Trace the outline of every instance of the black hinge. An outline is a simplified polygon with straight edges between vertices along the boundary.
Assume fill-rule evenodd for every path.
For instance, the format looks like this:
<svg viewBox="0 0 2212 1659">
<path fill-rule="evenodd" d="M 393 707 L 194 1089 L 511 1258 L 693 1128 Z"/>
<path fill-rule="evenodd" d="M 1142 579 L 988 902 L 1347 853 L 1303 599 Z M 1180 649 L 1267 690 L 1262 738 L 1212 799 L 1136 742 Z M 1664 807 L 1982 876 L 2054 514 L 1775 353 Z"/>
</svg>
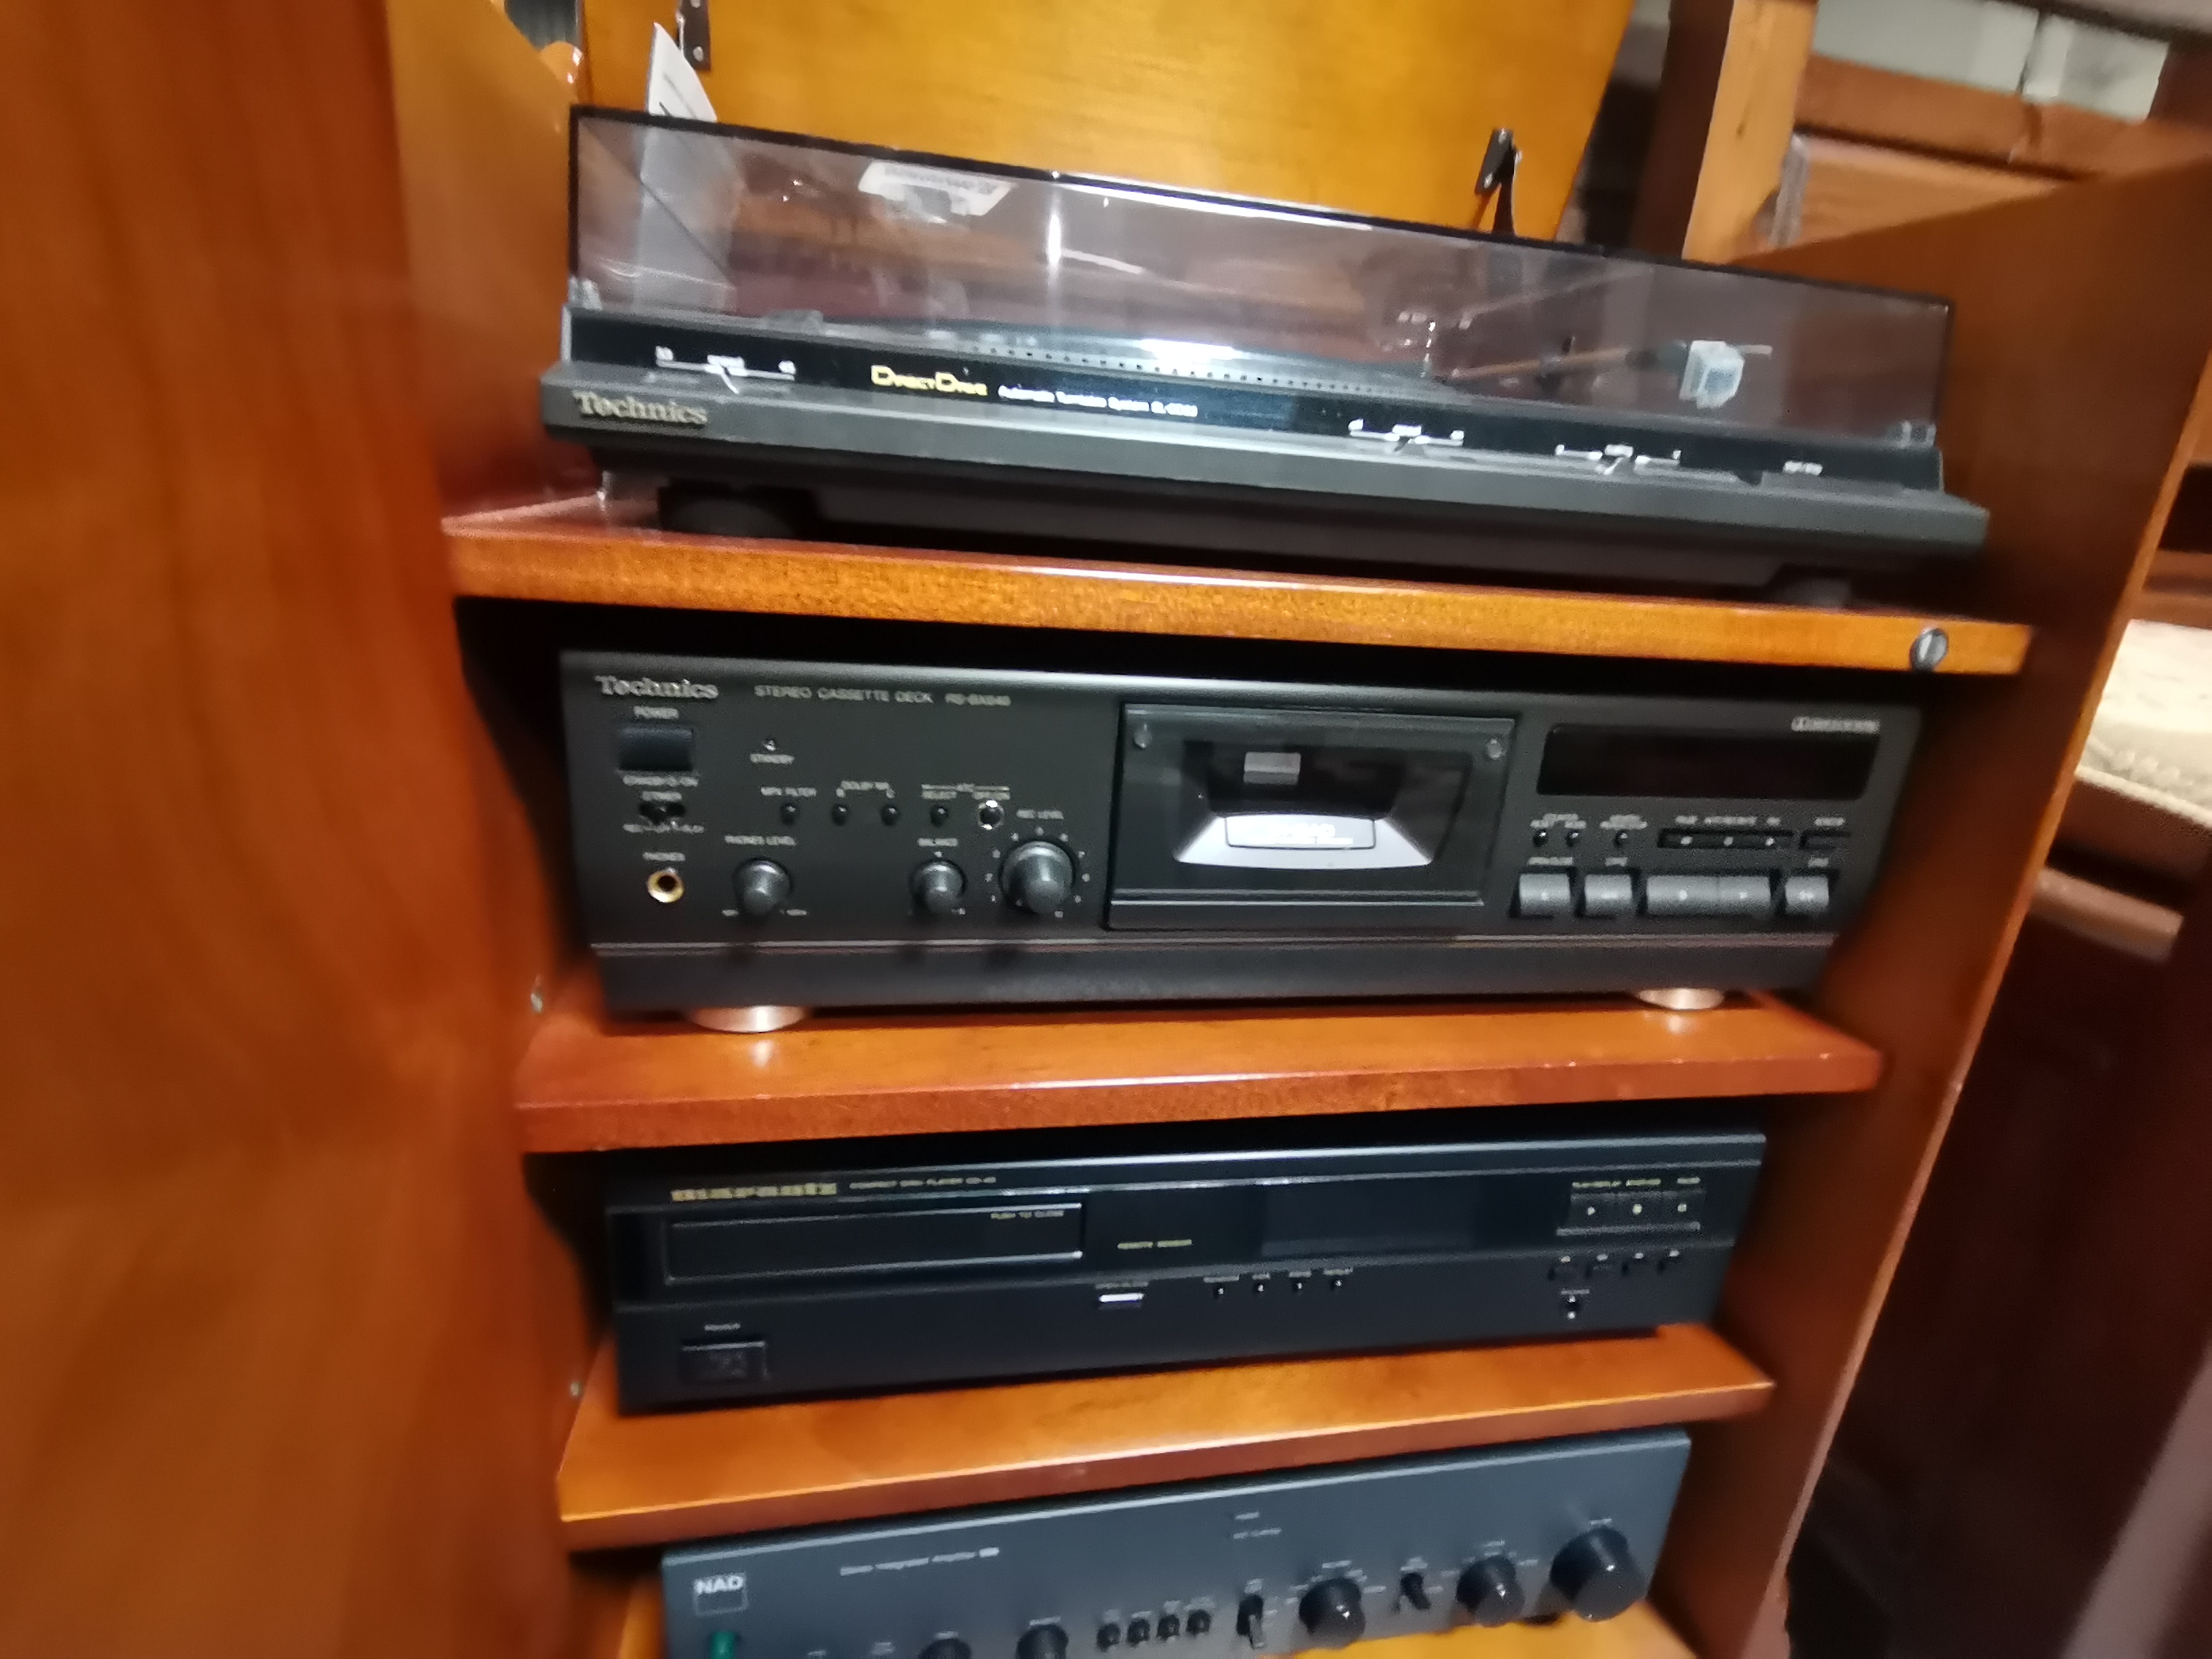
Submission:
<svg viewBox="0 0 2212 1659">
<path fill-rule="evenodd" d="M 677 40 L 683 58 L 696 70 L 703 71 L 712 68 L 711 27 L 708 0 L 677 0 Z"/>
</svg>

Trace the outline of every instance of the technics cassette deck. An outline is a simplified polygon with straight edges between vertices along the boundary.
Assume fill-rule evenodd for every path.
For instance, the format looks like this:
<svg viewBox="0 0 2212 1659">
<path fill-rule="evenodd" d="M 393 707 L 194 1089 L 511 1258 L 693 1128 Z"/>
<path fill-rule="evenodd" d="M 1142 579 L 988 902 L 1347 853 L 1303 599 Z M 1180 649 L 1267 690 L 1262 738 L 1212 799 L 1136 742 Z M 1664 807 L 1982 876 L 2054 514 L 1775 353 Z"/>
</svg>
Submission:
<svg viewBox="0 0 2212 1659">
<path fill-rule="evenodd" d="M 1805 985 L 1871 886 L 1919 721 L 1907 705 L 1598 691 L 1428 689 L 570 651 L 562 656 L 563 696 L 581 909 L 611 1007 L 624 1010 L 1612 992 L 1677 987 L 1747 988 Z"/>
</svg>

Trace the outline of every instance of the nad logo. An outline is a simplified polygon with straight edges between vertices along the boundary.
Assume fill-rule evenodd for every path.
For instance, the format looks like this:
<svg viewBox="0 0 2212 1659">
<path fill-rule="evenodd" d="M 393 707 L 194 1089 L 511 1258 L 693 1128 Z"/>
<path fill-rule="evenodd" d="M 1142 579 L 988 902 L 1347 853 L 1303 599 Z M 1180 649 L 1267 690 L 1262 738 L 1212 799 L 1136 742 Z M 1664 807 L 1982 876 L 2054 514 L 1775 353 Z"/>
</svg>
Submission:
<svg viewBox="0 0 2212 1659">
<path fill-rule="evenodd" d="M 719 1573 L 695 1578 L 693 1584 L 694 1612 L 699 1615 L 741 1612 L 747 1607 L 746 1577 L 742 1573 Z"/>
</svg>

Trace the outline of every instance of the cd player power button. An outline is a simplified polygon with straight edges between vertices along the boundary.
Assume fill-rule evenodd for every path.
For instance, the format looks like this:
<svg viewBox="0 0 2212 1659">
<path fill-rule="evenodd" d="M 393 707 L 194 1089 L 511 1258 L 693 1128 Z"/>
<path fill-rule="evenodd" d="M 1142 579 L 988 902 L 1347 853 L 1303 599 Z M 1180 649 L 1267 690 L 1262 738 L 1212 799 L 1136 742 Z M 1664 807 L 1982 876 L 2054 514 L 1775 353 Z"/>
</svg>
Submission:
<svg viewBox="0 0 2212 1659">
<path fill-rule="evenodd" d="M 1516 891 L 1516 913 L 1523 917 L 1563 917 L 1573 914 L 1573 895 L 1571 877 L 1563 872 L 1530 871 L 1520 874 Z"/>
</svg>

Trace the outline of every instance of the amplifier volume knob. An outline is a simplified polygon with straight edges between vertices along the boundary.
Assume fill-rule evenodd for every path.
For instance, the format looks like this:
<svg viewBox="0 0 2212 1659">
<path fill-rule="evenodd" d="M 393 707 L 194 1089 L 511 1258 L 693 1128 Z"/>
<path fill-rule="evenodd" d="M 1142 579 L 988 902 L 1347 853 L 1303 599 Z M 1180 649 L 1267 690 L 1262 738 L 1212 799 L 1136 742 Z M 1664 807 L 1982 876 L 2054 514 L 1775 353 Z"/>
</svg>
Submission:
<svg viewBox="0 0 2212 1659">
<path fill-rule="evenodd" d="M 1065 1659 L 1068 1645 L 1066 1632 L 1058 1624 L 1048 1624 L 1031 1627 L 1018 1641 L 1016 1650 L 1017 1659 Z"/>
<path fill-rule="evenodd" d="M 911 891 L 919 908 L 932 917 L 943 917 L 952 914 L 958 906 L 965 890 L 965 876 L 957 866 L 944 860 L 932 859 L 915 870 L 910 882 Z"/>
<path fill-rule="evenodd" d="M 1563 1547 L 1553 1565 L 1551 1580 L 1578 1615 L 1591 1621 L 1609 1619 L 1624 1612 L 1643 1598 L 1648 1585 L 1644 1571 L 1636 1562 L 1626 1537 L 1610 1527 L 1595 1527 Z"/>
<path fill-rule="evenodd" d="M 1299 1619 L 1316 1644 L 1326 1647 L 1343 1647 L 1359 1639 L 1364 1632 L 1365 1622 L 1359 1587 L 1349 1578 L 1339 1577 L 1321 1581 L 1308 1589 L 1298 1606 Z"/>
<path fill-rule="evenodd" d="M 767 918 L 781 908 L 792 890 L 792 879 L 787 870 L 772 860 L 752 860 L 739 866 L 734 876 L 737 906 L 743 916 L 755 921 Z"/>
<path fill-rule="evenodd" d="M 1048 915 L 1061 908 L 1075 884 L 1073 866 L 1067 854 L 1056 845 L 1042 841 L 1030 841 L 1014 848 L 1005 858 L 1000 874 L 1002 886 L 1012 903 L 1035 915 Z"/>
<path fill-rule="evenodd" d="M 1512 1560 L 1502 1555 L 1493 1555 L 1474 1562 L 1463 1571 L 1457 1583 L 1456 1598 L 1474 1624 L 1486 1626 L 1503 1626 L 1520 1617 L 1526 1603 L 1516 1567 Z"/>
</svg>

